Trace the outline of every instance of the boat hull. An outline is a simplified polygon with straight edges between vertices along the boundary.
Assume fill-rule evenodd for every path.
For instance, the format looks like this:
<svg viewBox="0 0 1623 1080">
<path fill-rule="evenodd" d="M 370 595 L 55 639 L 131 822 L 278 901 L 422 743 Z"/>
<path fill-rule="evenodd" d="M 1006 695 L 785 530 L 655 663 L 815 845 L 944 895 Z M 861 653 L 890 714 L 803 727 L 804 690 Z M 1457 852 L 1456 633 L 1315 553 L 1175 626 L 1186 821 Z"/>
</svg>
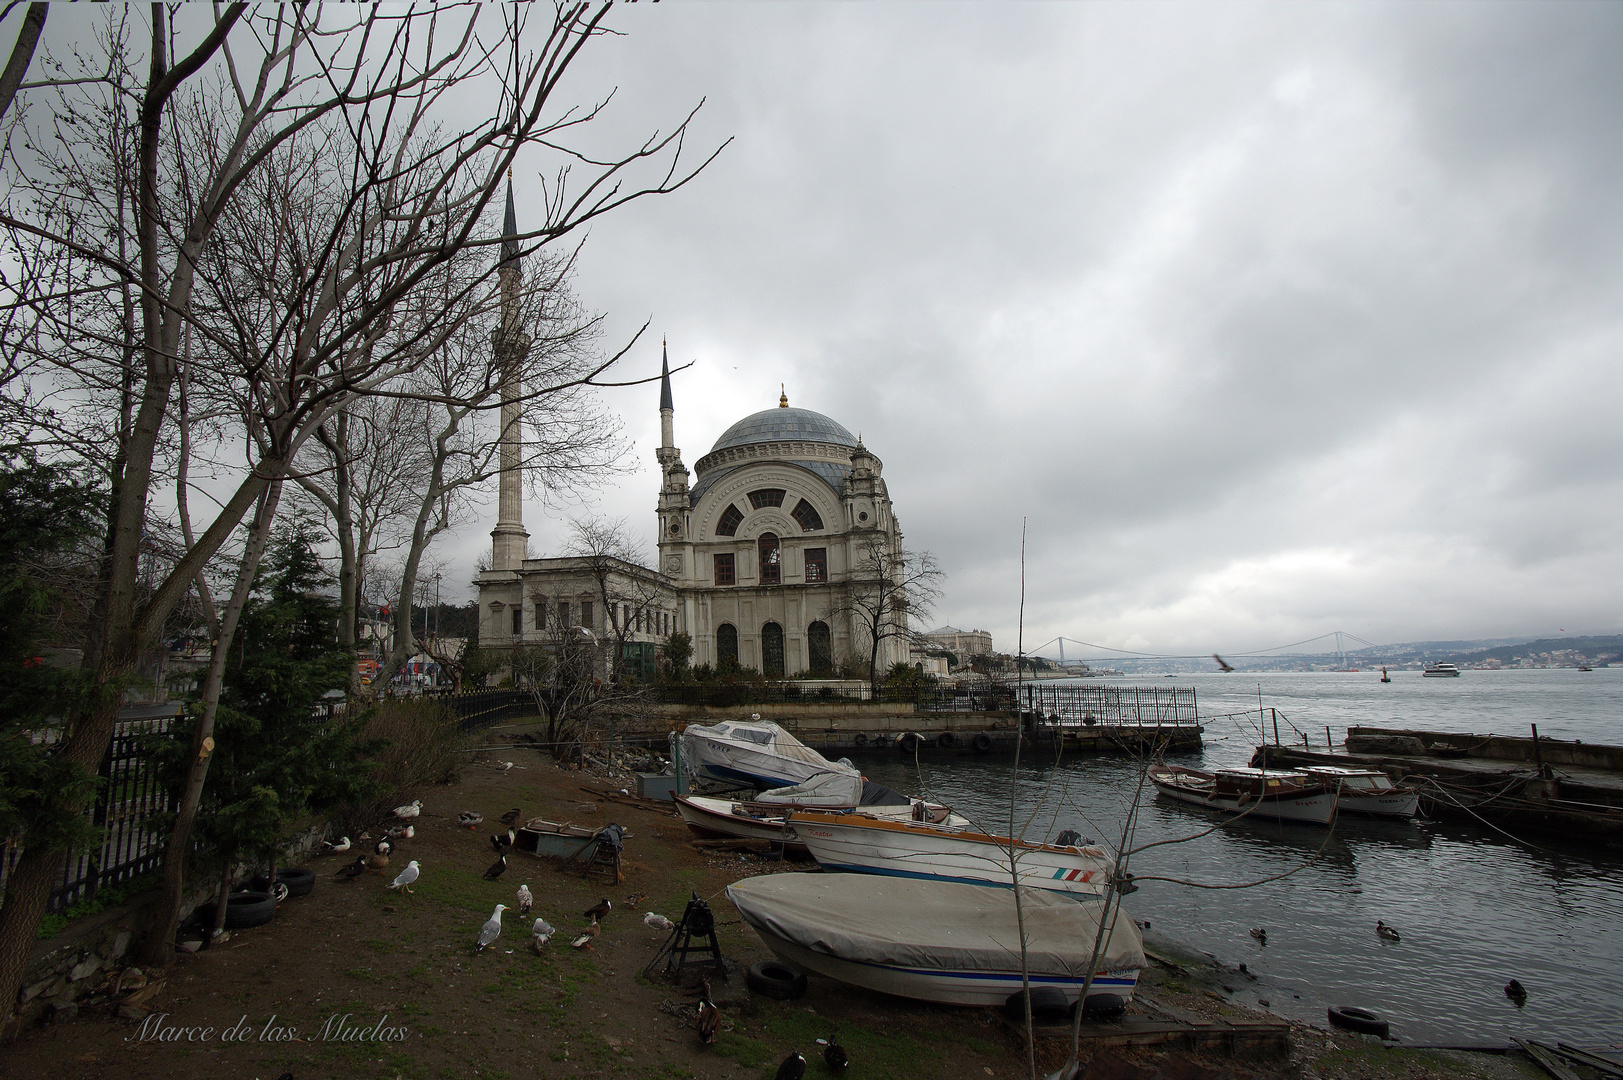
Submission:
<svg viewBox="0 0 1623 1080">
<path fill-rule="evenodd" d="M 992 837 L 966 830 L 848 815 L 796 815 L 789 818 L 789 833 L 827 870 L 944 881 L 1007 889 L 1013 887 L 1007 838 Z M 1021 886 L 1091 898 L 1101 896 L 1108 886 L 1114 863 L 1099 849 L 1017 843 L 1015 860 Z"/>
<path fill-rule="evenodd" d="M 1333 790 L 1302 794 L 1268 795 L 1246 799 L 1234 796 L 1216 795 L 1155 774 L 1152 769 L 1150 778 L 1162 796 L 1187 804 L 1223 813 L 1266 819 L 1328 826 L 1333 819 L 1338 805 L 1337 793 Z"/>
<path fill-rule="evenodd" d="M 767 789 L 799 785 L 823 773 L 840 772 L 855 774 L 856 770 L 827 760 L 774 725 L 734 724 L 721 723 L 712 728 L 689 726 L 682 735 L 682 752 L 690 775 L 736 785 Z M 739 736 L 741 731 L 759 734 L 761 728 L 769 728 L 772 737 L 762 743 Z"/>
<path fill-rule="evenodd" d="M 679 813 L 690 830 L 702 836 L 728 838 L 757 839 L 784 844 L 786 851 L 806 852 L 804 845 L 786 836 L 785 818 L 765 818 L 734 814 L 731 809 L 736 803 L 730 800 L 690 796 L 676 796 L 675 800 Z"/>
<path fill-rule="evenodd" d="M 1417 789 L 1399 789 L 1387 794 L 1352 794 L 1344 791 L 1340 795 L 1337 806 L 1337 811 L 1369 816 L 1412 818 L 1418 813 L 1420 795 Z"/>
<path fill-rule="evenodd" d="M 756 926 L 756 930 L 770 950 L 792 966 L 845 983 L 896 996 L 946 1004 L 970 1006 L 1000 1006 L 1022 989 L 1022 976 L 1017 965 L 1009 971 L 930 969 L 883 965 L 845 959 L 813 951 Z M 1139 974 L 1138 969 L 1096 973 L 1088 995 L 1110 993 L 1130 1002 Z M 1073 1005 L 1081 995 L 1086 976 L 1031 971 L 1028 975 L 1030 987 L 1055 987 Z"/>
</svg>

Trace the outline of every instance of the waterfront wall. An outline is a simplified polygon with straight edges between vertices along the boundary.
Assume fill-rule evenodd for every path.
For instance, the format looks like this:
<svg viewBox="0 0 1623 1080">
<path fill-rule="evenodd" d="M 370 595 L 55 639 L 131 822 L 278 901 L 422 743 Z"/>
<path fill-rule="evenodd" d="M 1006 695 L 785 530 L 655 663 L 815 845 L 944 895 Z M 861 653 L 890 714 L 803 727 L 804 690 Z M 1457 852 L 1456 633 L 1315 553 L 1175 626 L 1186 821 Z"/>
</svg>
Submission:
<svg viewBox="0 0 1623 1080">
<path fill-rule="evenodd" d="M 1464 733 L 1450 733 L 1371 727 L 1350 727 L 1347 732 L 1347 750 L 1358 754 L 1360 745 L 1371 745 L 1361 740 L 1415 739 L 1427 750 L 1434 743 L 1444 743 L 1467 750 L 1470 757 L 1532 764 L 1541 757 L 1546 764 L 1584 767 L 1623 772 L 1623 747 L 1552 739 L 1540 736 L 1536 754 L 1532 738 Z"/>
</svg>

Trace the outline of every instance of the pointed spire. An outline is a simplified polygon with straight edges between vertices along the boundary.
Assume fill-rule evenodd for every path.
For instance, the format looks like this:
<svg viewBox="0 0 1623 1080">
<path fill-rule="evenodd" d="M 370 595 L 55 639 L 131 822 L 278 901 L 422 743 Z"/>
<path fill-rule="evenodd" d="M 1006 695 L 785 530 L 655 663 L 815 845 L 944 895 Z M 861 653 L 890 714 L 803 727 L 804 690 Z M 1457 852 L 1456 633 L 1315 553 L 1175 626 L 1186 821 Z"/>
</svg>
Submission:
<svg viewBox="0 0 1623 1080">
<path fill-rule="evenodd" d="M 511 167 L 510 166 L 508 178 L 501 250 L 500 268 L 505 269 L 510 267 L 516 270 L 520 268 L 519 246 L 516 238 L 518 234 Z"/>
<path fill-rule="evenodd" d="M 662 338 L 662 373 L 660 407 L 661 411 L 674 410 L 668 361 L 668 345 Z"/>
</svg>

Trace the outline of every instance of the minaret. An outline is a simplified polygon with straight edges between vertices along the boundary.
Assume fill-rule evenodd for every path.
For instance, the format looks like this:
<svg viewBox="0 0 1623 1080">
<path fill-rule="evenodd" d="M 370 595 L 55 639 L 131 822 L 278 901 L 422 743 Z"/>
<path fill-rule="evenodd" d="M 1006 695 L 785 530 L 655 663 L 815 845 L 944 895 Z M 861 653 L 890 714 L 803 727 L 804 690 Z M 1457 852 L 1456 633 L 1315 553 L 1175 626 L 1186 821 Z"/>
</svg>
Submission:
<svg viewBox="0 0 1623 1080">
<path fill-rule="evenodd" d="M 662 341 L 662 375 L 660 405 L 661 429 L 662 440 L 660 449 L 656 453 L 656 459 L 664 469 L 668 470 L 671 464 L 680 459 L 679 451 L 674 446 L 673 426 L 674 422 L 674 409 L 668 361 L 668 344 Z"/>
<path fill-rule="evenodd" d="M 693 562 L 690 527 L 691 501 L 688 490 L 689 474 L 674 443 L 674 408 L 667 349 L 662 349 L 662 373 L 660 402 L 661 444 L 655 455 L 661 468 L 662 482 L 658 501 L 660 570 L 669 577 L 681 581 L 692 572 Z M 689 603 L 684 601 L 682 627 L 691 626 L 692 613 Z"/>
<path fill-rule="evenodd" d="M 522 494 L 521 367 L 531 342 L 521 327 L 519 294 L 521 271 L 512 178 L 509 170 L 502 244 L 498 273 L 501 292 L 501 327 L 491 332 L 492 346 L 501 382 L 498 522 L 493 530 L 492 570 L 520 570 L 526 551 L 528 535 L 522 524 Z"/>
</svg>

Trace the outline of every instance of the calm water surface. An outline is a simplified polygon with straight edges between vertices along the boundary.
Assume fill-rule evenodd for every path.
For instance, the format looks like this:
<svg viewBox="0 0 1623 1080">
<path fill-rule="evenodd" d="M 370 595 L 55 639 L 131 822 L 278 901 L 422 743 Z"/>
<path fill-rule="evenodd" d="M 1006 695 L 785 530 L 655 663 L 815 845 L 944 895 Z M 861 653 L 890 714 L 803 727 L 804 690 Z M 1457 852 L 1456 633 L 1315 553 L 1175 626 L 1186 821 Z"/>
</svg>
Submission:
<svg viewBox="0 0 1623 1080">
<path fill-rule="evenodd" d="M 1410 1042 L 1506 1042 L 1511 1035 L 1589 1044 L 1623 1042 L 1623 850 L 1590 837 L 1508 836 L 1484 827 L 1429 821 L 1389 822 L 1346 817 L 1330 832 L 1309 826 L 1239 821 L 1188 842 L 1153 848 L 1131 857 L 1131 870 L 1147 880 L 1126 902 L 1133 916 L 1151 921 L 1153 931 L 1210 954 L 1230 968 L 1244 961 L 1259 981 L 1231 980 L 1241 1000 L 1267 999 L 1277 1013 L 1322 1024 L 1327 1004 L 1362 1005 L 1392 1019 L 1394 1035 Z M 1350 724 L 1525 735 L 1531 722 L 1550 737 L 1623 744 L 1623 669 L 1467 672 L 1457 679 L 1423 679 L 1418 672 L 1394 672 L 1392 684 L 1379 684 L 1379 672 L 1111 679 L 1118 685 L 1195 685 L 1202 714 L 1250 713 L 1209 723 L 1205 752 L 1178 759 L 1188 764 L 1243 764 L 1253 751 L 1258 693 L 1322 749 L 1327 724 L 1337 745 Z M 1104 756 L 1021 767 L 1013 786 L 1020 819 L 1031 818 L 1027 835 L 1049 838 L 1068 826 L 1115 848 L 1141 769 L 1130 757 Z M 859 763 L 871 778 L 905 791 L 920 788 L 1001 833 L 1009 824 L 1010 765 L 969 763 L 868 756 Z M 1200 811 L 1156 798 L 1151 788 L 1144 797 L 1132 845 L 1195 836 L 1217 820 Z M 1528 988 L 1527 1004 L 1520 1010 L 1502 994 L 1510 977 Z M 1384 942 L 1374 933 L 1378 918 L 1401 930 L 1401 942 Z M 1307 864 L 1292 876 L 1242 889 L 1202 888 L 1262 881 Z M 1269 931 L 1265 947 L 1247 934 L 1259 925 Z M 1302 738 L 1281 721 L 1283 739 Z"/>
</svg>

